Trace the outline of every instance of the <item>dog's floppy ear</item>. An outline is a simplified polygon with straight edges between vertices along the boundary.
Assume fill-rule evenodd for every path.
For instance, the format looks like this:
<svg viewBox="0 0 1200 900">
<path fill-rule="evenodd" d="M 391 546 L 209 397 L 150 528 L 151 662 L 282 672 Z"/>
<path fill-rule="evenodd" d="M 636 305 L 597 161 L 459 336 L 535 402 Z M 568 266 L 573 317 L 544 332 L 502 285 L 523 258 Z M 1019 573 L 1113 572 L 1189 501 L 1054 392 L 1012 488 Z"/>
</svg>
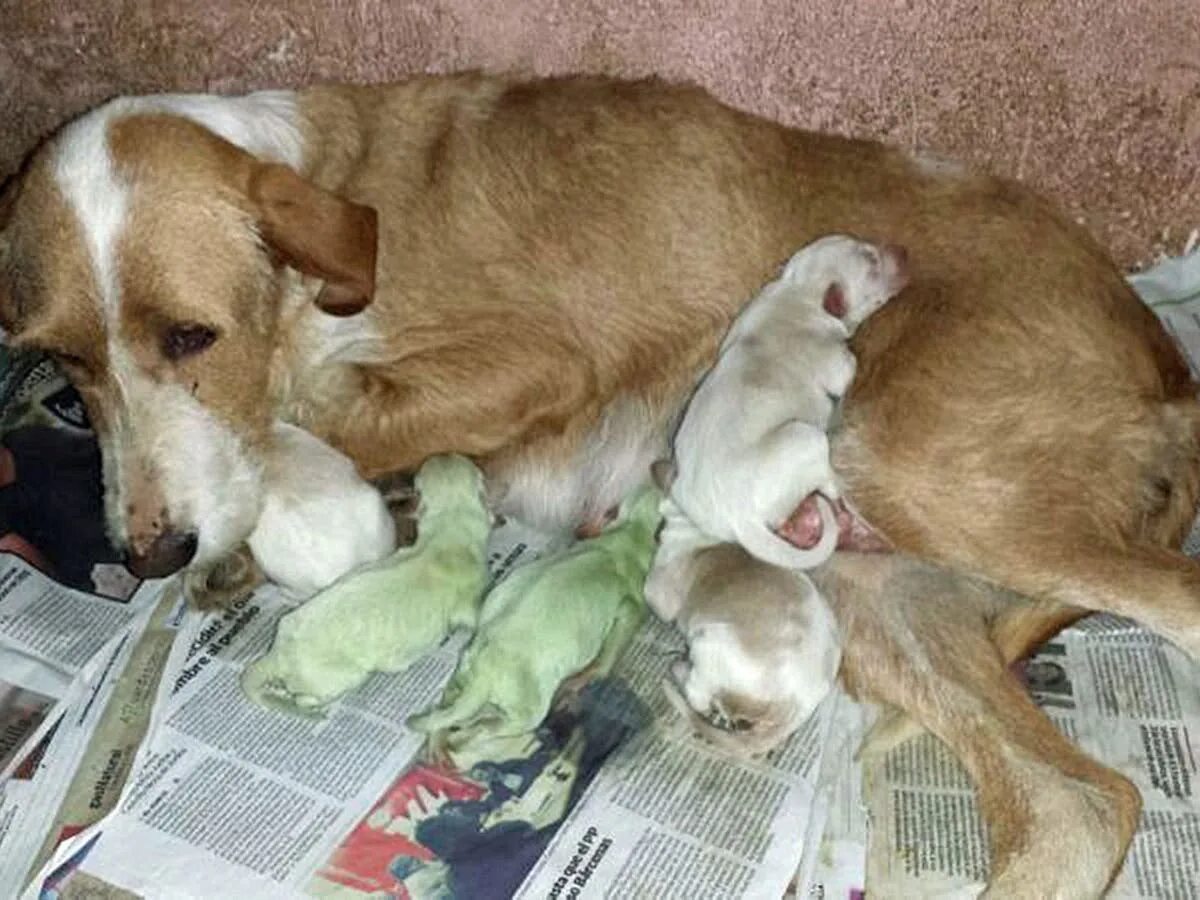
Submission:
<svg viewBox="0 0 1200 900">
<path fill-rule="evenodd" d="M 660 459 L 651 464 L 651 477 L 656 486 L 664 492 L 669 492 L 675 479 L 677 472 L 675 464 L 671 459 Z"/>
<path fill-rule="evenodd" d="M 262 238 L 287 264 L 305 274 L 323 279 L 325 284 L 315 302 L 322 310 L 332 315 L 349 316 L 359 312 L 371 302 L 374 296 L 378 230 L 376 212 L 373 208 L 348 201 L 315 185 L 285 165 L 264 163 L 256 166 L 251 174 L 248 189 Z"/>
</svg>

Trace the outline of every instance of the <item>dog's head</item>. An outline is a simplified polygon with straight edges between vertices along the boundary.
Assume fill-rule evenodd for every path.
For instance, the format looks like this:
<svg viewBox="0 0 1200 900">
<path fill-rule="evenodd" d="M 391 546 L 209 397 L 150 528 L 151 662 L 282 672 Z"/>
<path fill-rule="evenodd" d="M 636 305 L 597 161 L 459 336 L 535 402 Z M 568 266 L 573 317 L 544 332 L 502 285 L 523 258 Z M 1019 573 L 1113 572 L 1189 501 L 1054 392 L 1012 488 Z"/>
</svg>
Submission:
<svg viewBox="0 0 1200 900">
<path fill-rule="evenodd" d="M 269 439 L 271 375 L 282 318 L 303 301 L 334 315 L 352 315 L 372 301 L 377 231 L 374 211 L 328 193 L 296 173 L 303 162 L 303 125 L 292 94 L 280 93 L 237 98 L 161 97 L 116 100 L 67 125 L 38 150 L 0 197 L 0 321 L 13 344 L 40 348 L 55 358 L 83 396 L 102 445 L 108 526 L 114 543 L 126 550 L 132 571 L 147 578 L 169 574 L 193 560 L 207 563 L 249 535 L 258 516 L 263 453 Z"/>
<path fill-rule="evenodd" d="M 879 245 L 842 235 L 831 235 L 813 242 L 796 254 L 785 267 L 783 280 L 813 288 L 825 312 L 841 320 L 852 335 L 860 324 L 903 288 L 908 282 L 908 263 L 906 250 L 896 245 Z"/>
</svg>

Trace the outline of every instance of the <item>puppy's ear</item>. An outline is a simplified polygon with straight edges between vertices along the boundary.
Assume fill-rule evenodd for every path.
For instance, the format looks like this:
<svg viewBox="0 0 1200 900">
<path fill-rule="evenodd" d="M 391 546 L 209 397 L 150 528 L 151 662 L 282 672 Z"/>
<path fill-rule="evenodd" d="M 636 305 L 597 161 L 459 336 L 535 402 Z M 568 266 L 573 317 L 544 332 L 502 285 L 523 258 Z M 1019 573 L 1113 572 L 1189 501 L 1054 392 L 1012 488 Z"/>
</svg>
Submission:
<svg viewBox="0 0 1200 900">
<path fill-rule="evenodd" d="M 258 164 L 251 173 L 248 190 L 262 238 L 286 263 L 302 273 L 323 279 L 325 284 L 316 300 L 318 306 L 330 315 L 349 316 L 359 312 L 371 302 L 374 296 L 378 232 L 376 210 L 348 201 L 311 183 L 287 166 L 276 164 Z"/>
<path fill-rule="evenodd" d="M 669 492 L 677 474 L 675 463 L 669 459 L 660 459 L 651 464 L 651 477 L 656 486 L 664 492 Z"/>
</svg>

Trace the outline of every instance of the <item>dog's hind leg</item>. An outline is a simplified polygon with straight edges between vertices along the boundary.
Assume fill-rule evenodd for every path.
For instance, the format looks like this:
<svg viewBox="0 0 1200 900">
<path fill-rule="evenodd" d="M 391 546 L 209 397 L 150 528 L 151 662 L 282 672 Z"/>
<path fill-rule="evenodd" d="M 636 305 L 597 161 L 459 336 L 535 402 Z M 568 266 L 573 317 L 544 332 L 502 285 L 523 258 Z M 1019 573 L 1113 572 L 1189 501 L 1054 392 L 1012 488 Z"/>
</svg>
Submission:
<svg viewBox="0 0 1200 900">
<path fill-rule="evenodd" d="M 1005 567 L 1006 585 L 1019 593 L 1093 611 L 1106 611 L 1131 618 L 1173 642 L 1196 660 L 1200 660 L 1200 563 L 1179 552 L 1152 545 L 1118 545 L 1096 541 L 1090 545 L 1070 547 L 1068 552 L 1056 547 L 1029 548 L 1030 554 L 1019 564 Z"/>
<path fill-rule="evenodd" d="M 1030 601 L 1010 605 L 1000 611 L 990 625 L 991 639 L 1005 664 L 1010 665 L 1025 658 L 1052 637 L 1091 612 L 1083 608 L 1066 606 L 1050 601 Z M 926 730 L 922 725 L 900 708 L 888 706 L 882 709 L 878 718 L 861 742 L 860 752 L 863 756 L 884 754 Z"/>
<path fill-rule="evenodd" d="M 988 827 L 991 856 L 990 897 L 1093 897 L 1101 894 L 1122 862 L 1140 814 L 1140 796 L 1128 779 L 1090 759 L 1061 734 L 1025 694 L 990 635 L 994 624 L 1023 599 L 988 584 L 898 556 L 843 554 L 820 571 L 817 580 L 836 611 L 844 637 L 843 677 L 852 694 L 901 708 L 946 743 L 964 765 L 977 789 L 980 809 Z"/>
<path fill-rule="evenodd" d="M 1010 606 L 999 612 L 991 626 L 991 637 L 1005 663 L 1010 664 L 1023 659 L 1062 630 L 1090 613 L 1088 609 L 1060 604 L 1052 601 L 1031 601 Z"/>
</svg>

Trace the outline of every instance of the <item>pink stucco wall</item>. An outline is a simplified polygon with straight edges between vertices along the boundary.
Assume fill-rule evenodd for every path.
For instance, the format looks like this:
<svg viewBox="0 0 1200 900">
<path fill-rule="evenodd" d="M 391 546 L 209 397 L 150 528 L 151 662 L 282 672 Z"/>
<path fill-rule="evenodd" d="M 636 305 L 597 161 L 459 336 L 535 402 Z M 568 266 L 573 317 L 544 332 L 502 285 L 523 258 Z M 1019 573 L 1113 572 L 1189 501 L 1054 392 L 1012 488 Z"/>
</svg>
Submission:
<svg viewBox="0 0 1200 900">
<path fill-rule="evenodd" d="M 1158 249 L 1177 249 L 1200 220 L 1200 3 L 1195 0 L 581 0 L 407 0 L 242 0 L 0 0 L 0 174 L 11 170 L 33 140 L 71 114 L 116 93 L 175 89 L 232 90 L 331 79 L 385 79 L 420 71 L 477 67 L 545 73 L 581 70 L 628 74 L 655 73 L 700 82 L 728 101 L 796 124 L 871 136 L 948 153 L 1036 183 L 1087 222 L 1125 264 L 1146 260 Z"/>
</svg>

